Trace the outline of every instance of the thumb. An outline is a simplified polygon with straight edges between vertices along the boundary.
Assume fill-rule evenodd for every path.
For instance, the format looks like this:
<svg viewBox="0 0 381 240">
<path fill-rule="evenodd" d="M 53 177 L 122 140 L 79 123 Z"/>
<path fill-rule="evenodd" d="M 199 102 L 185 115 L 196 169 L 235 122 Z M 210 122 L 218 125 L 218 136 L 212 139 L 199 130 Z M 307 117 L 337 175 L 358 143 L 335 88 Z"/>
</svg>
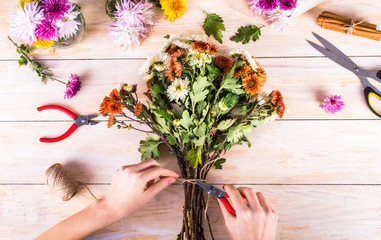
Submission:
<svg viewBox="0 0 381 240">
<path fill-rule="evenodd" d="M 173 177 L 166 177 L 159 180 L 148 188 L 147 187 L 146 193 L 150 198 L 154 197 L 154 196 L 167 187 L 175 182 L 177 180 Z"/>
</svg>

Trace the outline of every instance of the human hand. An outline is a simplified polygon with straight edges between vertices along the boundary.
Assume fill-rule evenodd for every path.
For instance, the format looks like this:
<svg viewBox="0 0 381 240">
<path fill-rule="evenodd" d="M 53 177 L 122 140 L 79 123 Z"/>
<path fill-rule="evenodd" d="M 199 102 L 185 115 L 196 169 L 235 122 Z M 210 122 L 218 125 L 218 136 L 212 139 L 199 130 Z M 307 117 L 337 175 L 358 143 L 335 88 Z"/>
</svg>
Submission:
<svg viewBox="0 0 381 240">
<path fill-rule="evenodd" d="M 278 216 L 268 203 L 264 196 L 261 192 L 255 192 L 252 188 L 242 187 L 237 189 L 231 185 L 225 185 L 224 188 L 230 198 L 232 205 L 236 212 L 236 217 L 229 213 L 220 200 L 218 200 L 227 228 L 232 236 L 233 240 L 275 240 L 276 228 L 278 220 Z M 246 197 L 247 202 L 242 198 L 241 193 Z"/>
<path fill-rule="evenodd" d="M 149 159 L 141 163 L 127 166 L 123 166 L 117 170 L 114 176 L 108 193 L 102 201 L 110 213 L 113 219 L 112 222 L 117 221 L 126 217 L 143 206 L 149 201 L 158 193 L 171 184 L 175 182 L 179 175 L 173 171 L 161 167 L 158 162 L 153 159 Z M 156 182 L 153 181 L 158 178 L 161 178 Z"/>
</svg>

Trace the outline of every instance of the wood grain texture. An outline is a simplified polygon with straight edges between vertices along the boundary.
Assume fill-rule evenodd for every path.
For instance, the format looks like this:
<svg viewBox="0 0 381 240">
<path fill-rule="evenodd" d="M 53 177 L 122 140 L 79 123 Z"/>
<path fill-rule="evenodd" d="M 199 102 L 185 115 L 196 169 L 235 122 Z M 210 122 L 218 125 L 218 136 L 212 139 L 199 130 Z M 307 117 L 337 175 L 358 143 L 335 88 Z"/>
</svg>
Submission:
<svg viewBox="0 0 381 240">
<path fill-rule="evenodd" d="M 90 60 L 50 61 L 44 62 L 47 66 L 51 67 L 58 78 L 66 80 L 71 72 L 77 73 L 81 78 L 83 86 L 77 96 L 70 100 L 63 99 L 65 86 L 57 82 L 48 82 L 45 86 L 27 67 L 19 68 L 16 61 L 0 62 L 0 79 L 2 79 L 2 86 L 0 90 L 0 102 L 5 103 L 0 105 L 0 121 L 51 120 L 68 120 L 66 115 L 53 111 L 37 112 L 36 108 L 42 105 L 52 103 L 66 106 L 80 114 L 96 113 L 104 96 L 109 94 L 112 89 L 118 86 L 121 82 L 138 83 L 138 92 L 141 99 L 146 99 L 143 94 L 146 90 L 145 82 L 137 72 L 144 60 L 124 60 Z M 379 119 L 368 108 L 364 100 L 363 89 L 360 81 L 354 74 L 326 58 L 276 59 L 259 58 L 258 60 L 268 73 L 268 79 L 264 89 L 268 92 L 278 88 L 284 96 L 286 105 L 285 119 Z M 323 99 L 330 94 L 341 94 L 346 104 L 345 110 L 334 115 L 327 115 L 319 106 Z M 377 58 L 353 58 L 359 65 L 372 70 L 381 69 L 381 61 Z M 381 85 L 374 80 L 376 86 L 380 87 Z"/>
<path fill-rule="evenodd" d="M 368 120 L 358 121 L 279 121 L 270 124 L 266 124 L 259 128 L 249 137 L 253 144 L 251 149 L 244 145 L 234 147 L 224 156 L 228 159 L 222 171 L 211 171 L 208 181 L 215 183 L 277 183 L 281 184 L 300 183 L 330 183 L 351 184 L 356 183 L 381 184 L 381 162 L 378 157 L 381 153 L 378 141 L 369 141 L 375 133 L 381 131 L 379 121 Z M 83 126 L 67 139 L 61 142 L 52 144 L 41 143 L 37 140 L 42 136 L 53 137 L 64 132 L 71 123 L 33 122 L 29 123 L 0 123 L 0 147 L 1 157 L 0 164 L 4 170 L 0 176 L 0 183 L 44 183 L 44 171 L 55 162 L 61 162 L 69 165 L 69 169 L 84 182 L 97 183 L 109 183 L 115 170 L 121 166 L 135 163 L 140 161 L 140 155 L 138 151 L 139 141 L 144 138 L 145 134 L 113 128 L 107 129 L 104 122 L 95 126 Z M 178 167 L 174 158 L 168 154 L 165 148 L 160 161 L 165 167 L 178 171 Z"/>
<path fill-rule="evenodd" d="M 153 54 L 167 40 L 162 37 L 168 34 L 176 34 L 186 32 L 204 33 L 201 27 L 205 17 L 201 14 L 203 10 L 217 13 L 225 20 L 226 30 L 224 34 L 224 44 L 222 48 L 225 51 L 234 47 L 242 47 L 258 57 L 315 56 L 322 56 L 304 40 L 312 38 L 311 30 L 321 34 L 334 42 L 340 43 L 342 50 L 353 56 L 381 56 L 380 43 L 376 41 L 343 34 L 322 29 L 315 23 L 317 16 L 324 10 L 333 12 L 358 19 L 366 18 L 369 22 L 377 24 L 381 23 L 381 17 L 378 11 L 381 1 L 335 0 L 327 1 L 318 7 L 295 19 L 286 33 L 277 33 L 274 29 L 264 28 L 261 40 L 255 43 L 251 43 L 244 46 L 228 40 L 241 25 L 254 24 L 266 24 L 265 20 L 260 17 L 256 17 L 249 11 L 245 0 L 225 0 L 217 1 L 190 0 L 186 1 L 188 7 L 184 16 L 171 23 L 165 20 L 160 10 L 157 23 L 150 34 L 148 39 L 142 41 L 142 46 L 124 52 L 110 40 L 107 34 L 111 21 L 104 12 L 104 6 L 105 0 L 79 0 L 74 1 L 80 5 L 86 20 L 86 33 L 83 40 L 73 48 L 67 49 L 60 49 L 38 50 L 36 56 L 40 58 L 70 59 L 77 58 L 141 58 Z M 9 33 L 9 25 L 7 21 L 17 1 L 13 0 L 2 0 L 0 4 L 0 9 L 2 13 L 0 17 L 0 59 L 18 58 L 11 44 L 6 38 Z"/>
<path fill-rule="evenodd" d="M 267 186 L 258 185 L 252 186 L 258 191 L 262 191 L 280 217 L 277 235 L 277 239 L 303 240 L 308 239 L 323 239 L 327 240 L 356 239 L 378 240 L 381 233 L 381 219 L 379 215 L 381 208 L 381 186 Z M 0 235 L 2 239 L 29 239 L 36 236 L 51 226 L 85 207 L 93 201 L 90 195 L 84 191 L 68 202 L 63 202 L 44 185 L 32 185 L 27 187 L 23 186 L 0 186 Z M 128 218 L 98 232 L 87 238 L 92 239 L 174 239 L 180 228 L 183 199 L 182 185 L 175 185 L 168 188 L 159 194 L 148 204 Z M 212 225 L 216 239 L 230 239 L 217 204 L 211 199 L 209 210 L 211 221 L 215 221 Z M 98 197 L 107 192 L 107 186 L 92 186 L 91 189 Z M 20 222 L 24 224 L 20 228 Z"/>
</svg>

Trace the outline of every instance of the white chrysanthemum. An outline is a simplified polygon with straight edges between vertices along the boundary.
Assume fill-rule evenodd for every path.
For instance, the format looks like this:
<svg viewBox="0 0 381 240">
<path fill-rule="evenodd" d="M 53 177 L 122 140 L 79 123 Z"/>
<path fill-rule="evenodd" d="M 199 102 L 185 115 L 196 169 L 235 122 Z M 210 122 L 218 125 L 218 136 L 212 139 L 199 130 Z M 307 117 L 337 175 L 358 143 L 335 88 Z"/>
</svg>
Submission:
<svg viewBox="0 0 381 240">
<path fill-rule="evenodd" d="M 194 65 L 200 67 L 202 67 L 205 63 L 210 64 L 212 61 L 212 55 L 210 55 L 204 52 L 192 51 L 193 50 L 189 51 L 188 60 L 189 58 L 189 63 L 190 65 Z"/>
<path fill-rule="evenodd" d="M 283 32 L 284 31 L 288 28 L 289 24 L 289 18 L 291 15 L 292 11 L 288 10 L 282 10 L 276 9 L 278 10 L 274 10 L 269 13 L 268 14 L 268 18 L 266 21 L 272 22 L 271 27 L 271 28 L 275 29 L 279 32 Z"/>
<path fill-rule="evenodd" d="M 258 67 L 258 66 L 252 57 L 248 52 L 248 51 L 240 49 L 233 49 L 230 51 L 230 55 L 234 57 L 238 55 L 243 55 L 249 63 L 255 72 Z"/>
<path fill-rule="evenodd" d="M 278 118 L 278 114 L 274 111 L 271 116 L 270 116 L 265 119 L 265 123 L 270 122 L 276 121 L 274 120 Z"/>
<path fill-rule="evenodd" d="M 137 45 L 141 45 L 139 40 L 140 36 L 141 28 L 126 25 L 124 22 L 115 21 L 111 26 L 111 30 L 109 33 L 113 41 L 120 45 L 122 47 L 126 47 L 126 48 Z"/>
<path fill-rule="evenodd" d="M 152 71 L 150 74 L 144 74 L 143 78 L 142 76 L 143 80 L 148 81 L 152 79 L 155 75 Z"/>
<path fill-rule="evenodd" d="M 256 94 L 256 100 L 257 100 L 259 105 L 262 105 L 266 103 L 266 100 L 265 100 L 268 96 L 268 94 L 264 92 L 259 92 L 261 93 Z"/>
<path fill-rule="evenodd" d="M 228 108 L 225 103 L 221 102 L 220 101 L 218 106 L 220 111 L 223 112 L 227 110 Z"/>
<path fill-rule="evenodd" d="M 207 42 L 207 40 L 206 35 L 200 35 L 188 33 L 182 33 L 184 34 L 176 35 L 171 35 L 166 44 L 162 47 L 161 52 L 165 52 L 171 44 L 173 44 L 182 48 L 184 48 L 188 49 L 192 46 L 192 42 L 195 41 L 200 41 Z"/>
<path fill-rule="evenodd" d="M 182 100 L 186 98 L 188 94 L 189 90 L 189 82 L 188 78 L 183 79 L 177 78 L 176 78 L 168 88 L 167 91 L 168 96 L 171 101 L 176 100 L 174 101 L 178 101 L 180 99 Z"/>
<path fill-rule="evenodd" d="M 152 67 L 156 69 L 158 71 L 163 71 L 169 67 L 170 61 L 170 57 L 168 54 L 164 53 L 158 53 L 160 54 L 153 55 L 148 57 L 146 61 L 144 62 L 142 66 L 139 70 L 139 72 L 141 75 L 150 73 L 150 68 Z"/>
<path fill-rule="evenodd" d="M 188 49 L 190 49 L 192 47 L 192 43 L 190 41 L 180 40 L 175 40 L 171 42 L 173 43 L 171 44 L 173 44 L 181 48 Z"/>
<path fill-rule="evenodd" d="M 75 6 L 73 5 L 70 11 L 63 16 L 65 17 L 61 20 L 56 21 L 56 25 L 58 28 L 59 33 L 59 37 L 64 38 L 66 39 L 71 37 L 76 34 L 81 24 L 80 22 L 76 20 L 76 19 L 80 13 L 81 12 L 75 11 L 74 10 Z"/>
<path fill-rule="evenodd" d="M 16 8 L 15 14 L 11 15 L 9 22 L 11 23 L 10 27 L 10 31 L 20 40 L 24 42 L 24 43 L 28 45 L 32 45 L 37 39 L 35 33 L 36 25 L 41 23 L 43 16 L 41 9 L 38 4 L 33 1 L 29 3 L 25 3 L 23 9 L 19 4 Z"/>
</svg>

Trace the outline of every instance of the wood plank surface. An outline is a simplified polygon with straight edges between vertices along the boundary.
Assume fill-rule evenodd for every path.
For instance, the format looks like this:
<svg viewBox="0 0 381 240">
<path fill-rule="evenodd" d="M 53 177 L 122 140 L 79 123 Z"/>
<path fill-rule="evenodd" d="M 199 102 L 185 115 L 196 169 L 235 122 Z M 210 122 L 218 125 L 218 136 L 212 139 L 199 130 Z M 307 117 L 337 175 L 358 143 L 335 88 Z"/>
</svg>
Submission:
<svg viewBox="0 0 381 240">
<path fill-rule="evenodd" d="M 248 186 L 263 192 L 280 216 L 277 239 L 304 240 L 336 239 L 377 240 L 381 238 L 381 168 L 379 140 L 380 120 L 369 111 L 363 99 L 361 83 L 356 76 L 324 57 L 307 43 L 307 39 L 317 42 L 310 32 L 317 32 L 336 45 L 362 67 L 371 70 L 381 69 L 381 51 L 380 42 L 321 29 L 315 22 L 318 15 L 324 10 L 381 25 L 380 0 L 329 0 L 296 19 L 285 33 L 279 33 L 269 28 L 263 28 L 261 40 L 243 46 L 228 40 L 241 25 L 256 24 L 268 25 L 263 18 L 254 16 L 248 9 L 245 0 L 186 0 L 188 7 L 182 18 L 170 24 L 159 11 L 157 24 L 140 47 L 124 51 L 111 42 L 107 33 L 111 21 L 104 12 L 104 0 L 75 0 L 81 7 L 86 20 L 86 32 L 81 42 L 69 49 L 36 50 L 33 56 L 51 68 L 56 76 L 65 80 L 72 72 L 80 75 L 84 88 L 71 100 L 63 100 L 64 86 L 50 81 L 44 86 L 28 68 L 18 68 L 16 51 L 6 38 L 9 33 L 8 19 L 17 0 L 1 0 L 0 5 L 0 144 L 0 239 L 32 239 L 46 229 L 90 204 L 93 200 L 85 190 L 68 202 L 63 202 L 45 186 L 45 170 L 55 162 L 61 162 L 79 180 L 90 184 L 91 189 L 99 198 L 106 193 L 114 171 L 122 165 L 140 162 L 138 145 L 144 134 L 113 128 L 107 129 L 103 117 L 99 125 L 80 128 L 67 140 L 54 144 L 43 144 L 38 141 L 39 137 L 52 137 L 64 132 L 72 124 L 66 116 L 55 111 L 36 112 L 37 107 L 46 104 L 59 104 L 83 115 L 97 112 L 99 104 L 103 97 L 122 82 L 139 84 L 139 97 L 144 100 L 145 84 L 137 72 L 146 57 L 157 52 L 166 40 L 163 35 L 190 32 L 202 34 L 203 10 L 219 14 L 225 20 L 224 45 L 218 44 L 221 54 L 227 54 L 229 49 L 238 47 L 250 51 L 267 71 L 268 78 L 265 90 L 279 89 L 285 97 L 286 111 L 283 119 L 260 127 L 251 135 L 252 149 L 245 145 L 233 147 L 225 156 L 228 160 L 222 171 L 215 170 L 210 173 L 207 181 L 220 186 L 227 183 Z M 94 234 L 86 239 L 174 239 L 180 229 L 182 214 L 183 192 L 179 183 L 158 194 L 148 205 L 128 218 Z M 346 105 L 344 111 L 333 115 L 326 115 L 319 105 L 328 94 L 342 94 Z M 216 204 L 212 200 L 209 210 L 216 239 L 230 239 Z M 164 149 L 160 161 L 165 167 L 178 171 L 175 159 Z"/>
<path fill-rule="evenodd" d="M 56 111 L 50 111 L 40 112 L 36 111 L 37 107 L 45 104 L 52 103 L 68 106 L 73 110 L 81 114 L 97 113 L 100 103 L 105 95 L 122 82 L 138 84 L 140 99 L 146 99 L 143 94 L 146 90 L 145 82 L 137 72 L 144 60 L 91 60 L 49 61 L 44 63 L 53 69 L 58 78 L 66 80 L 72 71 L 80 76 L 83 83 L 83 87 L 76 97 L 70 100 L 63 99 L 65 85 L 54 82 L 49 82 L 45 85 L 27 68 L 19 68 L 16 61 L 0 62 L 0 79 L 2 79 L 2 87 L 0 91 L 0 102 L 5 103 L 0 106 L 1 114 L 0 121 L 51 120 L 67 120 L 67 116 Z M 286 105 L 285 119 L 379 119 L 368 108 L 364 100 L 361 82 L 354 74 L 326 58 L 295 58 L 284 60 L 263 58 L 258 60 L 269 74 L 264 90 L 268 92 L 278 88 L 284 96 Z M 341 94 L 345 102 L 345 110 L 334 115 L 327 115 L 319 106 L 323 99 L 330 94 Z M 353 58 L 359 65 L 371 70 L 381 69 L 381 62 L 378 58 L 372 57 L 362 58 Z M 381 87 L 379 83 L 372 81 L 375 85 Z M 381 110 L 380 103 L 377 108 Z"/>
<path fill-rule="evenodd" d="M 378 141 L 369 141 L 375 133 L 381 131 L 380 121 L 368 120 L 354 121 L 342 120 L 334 121 L 277 121 L 273 123 L 266 124 L 259 128 L 250 136 L 253 146 L 249 149 L 246 144 L 233 147 L 225 156 L 228 160 L 222 171 L 216 170 L 211 172 L 208 180 L 213 183 L 269 183 L 288 184 L 292 183 L 361 184 L 381 184 L 381 162 L 378 157 L 381 153 Z M 140 154 L 138 150 L 139 141 L 145 138 L 145 134 L 126 130 L 119 130 L 115 128 L 107 129 L 104 122 L 95 126 L 86 126 L 79 129 L 69 138 L 61 142 L 52 144 L 41 143 L 37 140 L 42 136 L 53 137 L 64 132 L 71 123 L 67 122 L 37 122 L 15 123 L 0 123 L 0 151 L 2 155 L 0 162 L 3 169 L 8 169 L 0 174 L 0 183 L 44 183 L 44 171 L 51 165 L 56 162 L 66 163 L 76 176 L 82 181 L 90 183 L 110 183 L 114 171 L 122 165 L 132 164 L 140 161 Z M 178 171 L 178 167 L 174 158 L 164 149 L 160 162 L 166 167 Z"/>
<path fill-rule="evenodd" d="M 381 206 L 381 186 L 277 186 L 249 185 L 258 191 L 262 191 L 279 215 L 279 225 L 276 238 L 293 240 L 304 239 L 323 239 L 327 240 L 346 239 L 357 239 L 378 240 L 381 235 L 381 220 L 380 216 Z M 0 233 L 1 239 L 29 239 L 36 236 L 54 224 L 75 213 L 92 202 L 91 196 L 83 190 L 78 195 L 68 202 L 64 202 L 49 190 L 47 186 L 39 185 L 32 185 L 27 187 L 21 186 L 1 186 L 0 191 Z M 171 186 L 159 194 L 148 204 L 128 218 L 92 235 L 86 239 L 174 239 L 181 227 L 183 196 L 182 185 Z M 213 229 L 216 239 L 230 239 L 217 205 L 212 199 L 208 211 L 213 222 Z M 106 193 L 108 186 L 90 185 L 91 190 L 98 196 Z M 23 226 L 18 225 L 22 222 Z"/>
<path fill-rule="evenodd" d="M 157 23 L 150 34 L 148 39 L 144 40 L 139 48 L 135 48 L 128 51 L 123 51 L 110 40 L 107 34 L 111 21 L 104 12 L 104 6 L 105 0 L 78 0 L 74 2 L 79 4 L 85 17 L 87 30 L 82 41 L 73 48 L 65 49 L 52 49 L 38 51 L 38 58 L 72 59 L 77 58 L 136 58 L 146 57 L 156 52 L 166 40 L 162 37 L 168 34 L 176 34 L 186 32 L 202 33 L 202 23 L 204 19 L 203 10 L 217 13 L 225 20 L 226 30 L 224 37 L 223 50 L 227 50 L 236 47 L 244 48 L 259 57 L 314 56 L 322 56 L 304 40 L 312 39 L 311 30 L 322 34 L 333 42 L 339 42 L 342 50 L 352 56 L 381 56 L 381 49 L 376 41 L 329 31 L 321 29 L 315 22 L 318 15 L 325 10 L 333 12 L 358 19 L 366 18 L 370 23 L 381 24 L 381 16 L 379 12 L 380 1 L 348 0 L 330 0 L 294 20 L 287 32 L 279 33 L 269 28 L 264 28 L 261 39 L 257 42 L 243 46 L 228 40 L 241 25 L 254 24 L 266 24 L 265 20 L 260 17 L 256 17 L 249 11 L 245 0 L 221 0 L 217 1 L 191 0 L 186 1 L 188 7 L 184 16 L 170 24 L 159 11 Z M 9 32 L 9 25 L 7 21 L 17 1 L 13 0 L 2 0 L 0 4 L 0 39 L 5 39 Z M 16 59 L 17 55 L 9 41 L 4 40 L 0 42 L 0 59 Z"/>
</svg>

